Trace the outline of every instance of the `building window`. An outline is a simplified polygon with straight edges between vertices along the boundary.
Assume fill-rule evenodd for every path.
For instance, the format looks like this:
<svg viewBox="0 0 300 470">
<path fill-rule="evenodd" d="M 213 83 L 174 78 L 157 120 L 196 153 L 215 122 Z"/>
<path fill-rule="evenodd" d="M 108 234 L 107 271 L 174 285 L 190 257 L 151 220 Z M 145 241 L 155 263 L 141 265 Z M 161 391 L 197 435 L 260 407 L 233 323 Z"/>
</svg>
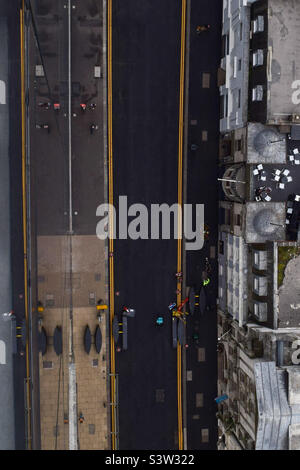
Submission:
<svg viewBox="0 0 300 470">
<path fill-rule="evenodd" d="M 253 67 L 262 66 L 264 61 L 264 57 L 263 50 L 261 49 L 256 50 L 258 51 L 253 52 L 252 63 L 253 63 Z"/>
<path fill-rule="evenodd" d="M 236 214 L 235 217 L 236 221 L 236 225 L 239 226 L 241 226 L 241 216 L 240 214 Z"/>
<path fill-rule="evenodd" d="M 229 116 L 228 115 L 228 96 L 226 93 L 225 100 L 225 117 Z"/>
<path fill-rule="evenodd" d="M 222 255 L 224 255 L 224 241 L 220 240 L 219 243 L 219 253 Z"/>
<path fill-rule="evenodd" d="M 236 78 L 237 74 L 237 57 L 234 57 L 233 70 L 233 77 Z"/>
<path fill-rule="evenodd" d="M 225 110 L 225 99 L 224 95 L 221 95 L 220 100 L 220 119 L 223 119 L 224 118 Z"/>
<path fill-rule="evenodd" d="M 241 71 L 242 65 L 242 61 L 240 58 L 238 61 L 238 71 Z"/>
<path fill-rule="evenodd" d="M 222 58 L 229 54 L 229 33 L 222 36 Z"/>
<path fill-rule="evenodd" d="M 223 35 L 222 38 L 222 58 L 225 57 L 226 53 L 226 35 Z"/>
<path fill-rule="evenodd" d="M 242 149 L 242 139 L 238 139 L 236 140 L 235 141 L 235 150 L 237 151 L 241 151 Z"/>
<path fill-rule="evenodd" d="M 241 106 L 241 89 L 238 90 L 237 99 L 237 105 L 239 109 Z"/>
<path fill-rule="evenodd" d="M 263 32 L 264 30 L 264 17 L 260 15 L 253 21 L 253 33 Z"/>
<path fill-rule="evenodd" d="M 241 40 L 242 40 L 243 34 L 243 25 L 244 24 L 240 23 L 239 38 Z"/>
<path fill-rule="evenodd" d="M 256 87 L 252 89 L 252 101 L 262 101 L 263 97 L 263 86 L 261 85 L 257 85 Z"/>
</svg>

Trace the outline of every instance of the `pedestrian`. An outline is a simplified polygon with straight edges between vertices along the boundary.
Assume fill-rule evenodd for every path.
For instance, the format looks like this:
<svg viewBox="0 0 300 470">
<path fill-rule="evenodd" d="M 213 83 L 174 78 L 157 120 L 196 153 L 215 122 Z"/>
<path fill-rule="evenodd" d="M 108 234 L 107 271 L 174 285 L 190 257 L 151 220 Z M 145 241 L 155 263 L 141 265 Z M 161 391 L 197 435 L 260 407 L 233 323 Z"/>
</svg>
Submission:
<svg viewBox="0 0 300 470">
<path fill-rule="evenodd" d="M 92 124 L 91 123 L 90 129 L 90 133 L 93 134 L 95 130 L 98 130 L 98 125 Z"/>
<path fill-rule="evenodd" d="M 82 423 L 84 422 L 84 417 L 82 413 L 80 413 L 79 416 L 79 422 Z"/>
<path fill-rule="evenodd" d="M 90 106 L 90 107 L 93 111 L 96 107 L 96 103 L 91 103 Z"/>
<path fill-rule="evenodd" d="M 86 111 L 86 104 L 82 103 L 81 102 L 80 107 L 83 112 Z"/>
</svg>

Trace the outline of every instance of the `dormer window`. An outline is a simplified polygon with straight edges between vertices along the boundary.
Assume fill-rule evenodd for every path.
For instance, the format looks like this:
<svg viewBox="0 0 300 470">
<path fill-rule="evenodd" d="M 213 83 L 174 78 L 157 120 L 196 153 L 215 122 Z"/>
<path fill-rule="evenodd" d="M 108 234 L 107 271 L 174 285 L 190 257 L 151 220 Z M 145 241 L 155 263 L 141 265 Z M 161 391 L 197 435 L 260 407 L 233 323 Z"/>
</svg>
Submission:
<svg viewBox="0 0 300 470">
<path fill-rule="evenodd" d="M 261 66 L 263 65 L 264 57 L 263 50 L 261 49 L 259 49 L 254 52 L 253 53 L 253 57 L 252 64 L 253 62 L 253 67 Z"/>
<path fill-rule="evenodd" d="M 253 33 L 263 32 L 264 30 L 264 17 L 262 16 L 258 16 L 253 22 Z"/>
<path fill-rule="evenodd" d="M 262 101 L 263 97 L 263 86 L 261 85 L 257 85 L 256 87 L 252 89 L 252 101 Z"/>
</svg>

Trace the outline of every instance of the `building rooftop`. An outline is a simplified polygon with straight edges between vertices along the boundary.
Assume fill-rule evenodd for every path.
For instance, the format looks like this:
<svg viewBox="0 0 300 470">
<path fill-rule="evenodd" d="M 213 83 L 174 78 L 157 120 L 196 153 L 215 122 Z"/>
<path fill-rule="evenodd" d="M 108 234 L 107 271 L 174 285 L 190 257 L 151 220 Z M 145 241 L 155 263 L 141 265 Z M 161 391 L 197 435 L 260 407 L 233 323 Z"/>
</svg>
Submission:
<svg viewBox="0 0 300 470">
<path fill-rule="evenodd" d="M 291 87 L 294 81 L 299 80 L 300 74 L 300 39 L 299 35 L 300 21 L 300 2 L 293 0 L 269 0 L 268 21 L 268 51 L 269 51 L 268 84 L 267 122 L 272 123 L 280 122 L 281 117 L 286 120 L 287 116 L 294 114 L 300 114 L 300 104 L 293 104 L 292 99 L 292 94 L 295 90 Z"/>
<path fill-rule="evenodd" d="M 272 202 L 250 202 L 246 204 L 246 214 L 245 235 L 246 243 L 263 243 L 268 240 L 270 241 L 285 240 L 285 217 L 286 211 L 284 203 Z"/>
<path fill-rule="evenodd" d="M 274 362 L 262 362 L 258 361 L 255 365 L 255 376 L 258 410 L 258 421 L 256 441 L 256 450 L 275 450 L 300 449 L 300 434 L 299 430 L 300 416 L 300 409 L 298 404 L 294 404 L 290 402 L 291 392 L 299 396 L 295 389 L 300 380 L 300 368 L 294 366 L 285 370 L 281 370 L 277 368 Z"/>
<path fill-rule="evenodd" d="M 300 245 L 297 246 L 278 246 L 278 281 L 279 285 L 278 294 L 278 327 L 300 327 L 300 293 L 299 289 L 300 281 Z"/>
<path fill-rule="evenodd" d="M 250 122 L 248 123 L 247 152 L 247 163 L 253 164 L 266 163 L 282 164 L 286 162 L 286 135 L 279 133 L 277 129 L 273 127 L 265 126 L 263 124 Z"/>
</svg>

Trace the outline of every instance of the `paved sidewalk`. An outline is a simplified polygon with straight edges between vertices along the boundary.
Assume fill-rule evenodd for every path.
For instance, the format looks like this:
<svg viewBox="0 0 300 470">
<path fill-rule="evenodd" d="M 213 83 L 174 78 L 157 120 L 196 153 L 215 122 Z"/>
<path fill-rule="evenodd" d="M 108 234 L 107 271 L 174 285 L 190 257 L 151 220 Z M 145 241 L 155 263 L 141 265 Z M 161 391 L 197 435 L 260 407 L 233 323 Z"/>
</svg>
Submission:
<svg viewBox="0 0 300 470">
<path fill-rule="evenodd" d="M 76 368 L 77 388 L 77 400 L 78 417 L 81 413 L 84 417 L 83 423 L 78 423 L 78 437 L 80 449 L 107 449 L 109 444 L 107 413 L 107 376 L 106 325 L 105 312 L 100 323 L 97 318 L 96 305 L 89 304 L 105 296 L 105 279 L 103 275 L 104 257 L 104 243 L 93 236 L 75 236 L 73 240 L 74 257 L 73 262 L 74 338 L 74 351 Z M 68 283 L 68 273 L 64 270 L 68 249 L 66 237 L 42 237 L 38 237 L 38 292 L 39 300 L 46 306 L 43 313 L 42 325 L 48 336 L 48 345 L 46 354 L 40 357 L 40 403 L 41 425 L 41 443 L 42 449 L 68 449 L 68 423 L 63 421 L 68 421 L 68 368 L 69 308 L 67 307 L 70 294 Z M 103 341 L 101 352 L 97 355 L 92 339 L 92 346 L 89 354 L 85 353 L 83 336 L 87 324 L 93 336 L 97 325 L 100 325 Z M 63 334 L 63 356 L 56 356 L 53 345 L 53 333 L 56 326 L 61 326 Z M 57 442 L 55 437 L 56 431 L 56 425 L 58 425 Z"/>
<path fill-rule="evenodd" d="M 33 2 L 35 19 L 43 58 L 45 77 L 36 74 L 35 66 L 42 64 L 33 36 L 31 40 L 31 158 L 33 237 L 36 241 L 33 251 L 37 258 L 32 275 L 37 294 L 33 300 L 33 314 L 36 318 L 37 302 L 42 302 L 45 308 L 42 314 L 42 326 L 46 331 L 48 339 L 47 353 L 42 357 L 39 352 L 39 388 L 41 443 L 41 449 L 69 449 L 69 393 L 68 388 L 69 384 L 70 304 L 70 240 L 68 235 L 69 207 L 69 165 L 67 72 L 68 54 L 68 12 L 63 2 L 51 1 L 44 8 L 39 2 Z M 106 312 L 100 323 L 97 317 L 96 303 L 100 299 L 106 300 L 106 272 L 105 243 L 96 238 L 96 209 L 104 200 L 104 180 L 103 107 L 102 20 L 102 2 L 87 2 L 83 0 L 73 0 L 71 16 L 72 20 L 72 211 L 73 221 L 72 250 L 72 273 L 73 334 L 76 377 L 78 449 L 108 449 L 110 445 L 110 408 L 108 400 L 109 384 L 108 375 L 109 353 L 107 349 Z M 56 355 L 53 345 L 53 337 L 55 326 L 61 326 L 63 337 L 63 352 L 61 356 Z M 84 332 L 88 324 L 93 339 L 89 355 L 84 351 Z M 95 353 L 94 335 L 97 325 L 101 327 L 102 343 L 100 354 Z M 61 109 L 56 111 L 39 107 L 38 103 L 47 102 L 52 99 L 61 104 Z M 35 126 L 48 122 L 50 133 Z M 99 127 L 94 133 L 89 132 L 92 124 Z M 100 78 L 96 72 L 95 66 L 102 68 Z M 79 105 L 83 103 L 87 105 L 86 112 Z M 79 421 L 80 414 L 84 420 Z"/>
<path fill-rule="evenodd" d="M 8 77 L 8 19 L 5 17 L 0 17 L 0 37 L 2 46 L 0 50 L 0 129 L 1 136 L 0 143 L 0 225 L 1 229 L 0 236 L 0 414 L 1 418 L 0 425 L 0 449 L 3 450 L 15 449 L 15 443 L 14 432 L 15 430 L 13 372 L 12 325 L 10 320 L 5 322 L 1 313 L 8 312 L 12 309 L 12 290 L 11 267 L 10 244 L 11 233 L 10 232 L 10 183 L 9 160 L 10 156 L 9 151 L 9 122 L 10 116 L 9 112 Z"/>
<path fill-rule="evenodd" d="M 222 0 L 191 0 L 190 70 L 189 85 L 188 143 L 189 147 L 187 166 L 187 203 L 204 204 L 204 221 L 209 227 L 209 237 L 201 251 L 190 251 L 186 253 L 186 285 L 199 288 L 202 282 L 202 273 L 204 269 L 205 257 L 209 257 L 212 268 L 211 283 L 207 291 L 210 308 L 201 318 L 200 314 L 189 317 L 187 323 L 187 342 L 189 346 L 186 352 L 187 381 L 186 385 L 187 395 L 187 449 L 212 450 L 216 449 L 217 437 L 216 406 L 214 400 L 217 394 L 217 354 L 216 350 L 217 328 L 217 311 L 216 307 L 217 289 L 217 249 L 218 227 L 218 187 L 217 182 L 218 170 L 219 112 L 219 91 L 217 85 L 217 71 L 219 66 L 221 46 L 221 32 Z M 200 24 L 211 24 L 211 29 L 207 34 L 196 35 L 196 27 Z M 192 143 L 199 147 L 195 152 L 191 150 Z M 192 338 L 196 334 L 199 338 L 197 342 Z"/>
</svg>

